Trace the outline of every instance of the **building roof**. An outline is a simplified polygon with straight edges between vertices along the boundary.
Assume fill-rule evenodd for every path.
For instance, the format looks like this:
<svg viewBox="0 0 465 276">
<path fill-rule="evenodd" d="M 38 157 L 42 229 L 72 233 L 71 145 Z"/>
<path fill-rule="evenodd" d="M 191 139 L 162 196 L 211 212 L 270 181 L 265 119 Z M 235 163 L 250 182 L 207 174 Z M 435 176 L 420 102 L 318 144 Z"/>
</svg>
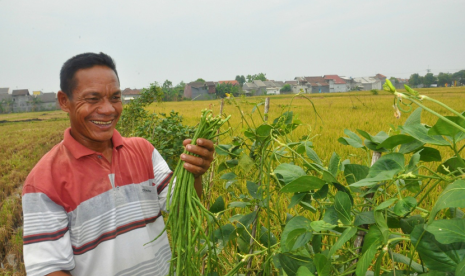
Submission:
<svg viewBox="0 0 465 276">
<path fill-rule="evenodd" d="M 346 82 L 341 78 L 337 75 L 325 75 L 324 78 L 326 80 L 333 80 L 335 84 L 346 84 Z"/>
<path fill-rule="evenodd" d="M 56 93 L 54 92 L 50 92 L 46 93 L 43 93 L 37 97 L 39 98 L 41 102 L 46 103 L 52 102 L 56 102 Z"/>
<path fill-rule="evenodd" d="M 373 77 L 358 77 L 353 79 L 355 80 L 353 81 L 360 83 L 364 84 L 364 83 L 368 84 L 370 83 L 374 83 L 380 81 L 380 80 Z"/>
<path fill-rule="evenodd" d="M 256 85 L 258 86 L 256 87 L 266 87 L 266 85 L 263 81 L 259 80 L 255 80 L 252 82 Z"/>
<path fill-rule="evenodd" d="M 207 81 L 206 80 L 205 85 L 210 86 L 216 86 L 215 82 L 211 81 Z"/>
<path fill-rule="evenodd" d="M 285 81 L 285 84 L 296 85 L 298 85 L 298 81 L 297 80 L 293 80 L 291 81 Z"/>
<path fill-rule="evenodd" d="M 206 83 L 204 82 L 191 82 L 186 85 L 189 85 L 191 87 L 198 88 L 205 87 L 206 85 Z"/>
<path fill-rule="evenodd" d="M 315 76 L 311 77 L 304 77 L 305 80 L 313 86 L 329 86 L 329 85 L 325 80 L 323 77 Z"/>
<path fill-rule="evenodd" d="M 29 92 L 29 90 L 27 89 L 16 89 L 18 90 L 13 90 L 12 92 L 12 96 L 23 96 L 30 95 Z"/>
<path fill-rule="evenodd" d="M 284 82 L 282 81 L 274 81 L 274 82 L 277 87 L 283 87 L 284 86 Z"/>
<path fill-rule="evenodd" d="M 268 87 L 266 88 L 277 87 L 277 85 L 272 81 L 263 81 L 263 83 Z"/>
<path fill-rule="evenodd" d="M 139 95 L 141 91 L 141 89 L 133 89 L 127 88 L 122 91 L 122 95 Z"/>
<path fill-rule="evenodd" d="M 385 80 L 387 77 L 383 75 L 378 73 L 378 75 L 377 73 L 375 77 L 381 80 Z"/>
<path fill-rule="evenodd" d="M 8 94 L 9 90 L 9 88 L 0 88 L 0 94 Z"/>
<path fill-rule="evenodd" d="M 223 81 L 218 81 L 219 84 L 229 84 L 236 85 L 240 85 L 240 83 L 236 80 L 227 80 Z"/>
</svg>

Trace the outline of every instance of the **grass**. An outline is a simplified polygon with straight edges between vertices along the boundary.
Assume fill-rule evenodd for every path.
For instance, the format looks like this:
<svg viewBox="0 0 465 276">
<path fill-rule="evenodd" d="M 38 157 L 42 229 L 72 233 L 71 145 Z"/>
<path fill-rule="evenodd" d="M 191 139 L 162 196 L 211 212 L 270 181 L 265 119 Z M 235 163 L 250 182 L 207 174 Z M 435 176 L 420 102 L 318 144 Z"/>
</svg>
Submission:
<svg viewBox="0 0 465 276">
<path fill-rule="evenodd" d="M 22 259 L 22 216 L 20 195 L 23 182 L 30 171 L 43 155 L 63 138 L 63 132 L 69 125 L 66 114 L 60 110 L 59 111 L 41 112 L 6 114 L 0 116 L 0 261 L 4 266 L 0 271 L 0 275 L 25 275 Z M 322 120 L 315 116 L 312 105 L 306 98 L 295 99 L 290 110 L 297 114 L 306 127 L 300 127 L 293 134 L 297 137 L 311 133 L 316 152 L 326 165 L 331 155 L 335 151 L 343 158 L 349 158 L 354 163 L 367 162 L 368 158 L 364 153 L 342 145 L 336 140 L 343 135 L 344 128 L 352 130 L 361 129 L 373 134 L 383 131 L 390 133 L 390 125 L 396 126 L 404 123 L 409 114 L 403 114 L 399 120 L 394 117 L 393 96 L 381 90 L 379 95 L 373 95 L 369 91 L 361 92 L 322 94 L 314 94 L 306 95 L 314 104 Z M 158 113 L 169 113 L 172 109 L 184 116 L 184 124 L 195 125 L 199 120 L 200 109 L 211 108 L 215 114 L 219 114 L 220 100 L 212 101 L 201 101 L 169 102 L 151 105 L 149 109 Z M 465 87 L 441 88 L 419 89 L 419 92 L 441 101 L 459 111 L 465 110 Z M 292 95 L 271 96 L 270 120 L 276 117 L 283 109 L 287 109 Z M 238 110 L 226 101 L 223 113 L 232 115 L 229 122 L 233 130 L 233 134 L 239 134 L 245 126 L 241 125 Z M 255 104 L 263 101 L 265 97 L 254 97 L 237 99 L 247 116 L 257 117 L 259 111 L 251 112 Z M 14 254 L 19 265 L 12 267 L 5 262 L 8 254 Z M 434 117 L 424 112 L 422 121 L 430 125 L 435 123 Z M 450 115 L 446 110 L 429 103 L 427 105 L 432 107 L 441 114 Z M 437 198 L 440 190 L 431 193 L 431 198 Z"/>
</svg>

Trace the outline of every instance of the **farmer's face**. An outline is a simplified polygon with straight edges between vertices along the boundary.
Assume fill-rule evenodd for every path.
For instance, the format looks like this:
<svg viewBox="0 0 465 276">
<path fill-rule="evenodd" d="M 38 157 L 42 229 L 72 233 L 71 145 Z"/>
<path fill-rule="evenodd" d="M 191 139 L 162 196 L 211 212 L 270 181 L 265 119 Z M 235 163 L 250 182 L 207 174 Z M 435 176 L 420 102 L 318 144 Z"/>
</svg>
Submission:
<svg viewBox="0 0 465 276">
<path fill-rule="evenodd" d="M 72 92 L 73 98 L 68 100 L 67 106 L 71 124 L 71 134 L 77 141 L 91 149 L 99 148 L 104 143 L 111 143 L 114 129 L 122 111 L 121 93 L 119 85 L 119 81 L 114 71 L 106 66 L 95 66 L 90 68 L 78 70 L 75 75 L 76 85 Z"/>
</svg>

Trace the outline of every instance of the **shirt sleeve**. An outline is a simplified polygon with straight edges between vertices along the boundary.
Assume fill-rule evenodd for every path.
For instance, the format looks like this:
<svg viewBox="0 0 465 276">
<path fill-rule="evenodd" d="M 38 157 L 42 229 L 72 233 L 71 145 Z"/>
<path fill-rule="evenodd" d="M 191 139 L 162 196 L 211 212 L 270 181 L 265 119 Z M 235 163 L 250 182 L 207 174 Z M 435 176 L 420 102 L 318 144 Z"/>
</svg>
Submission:
<svg viewBox="0 0 465 276">
<path fill-rule="evenodd" d="M 160 209 L 166 212 L 166 205 L 168 190 L 169 183 L 173 174 L 166 162 L 156 149 L 154 149 L 152 155 L 152 160 L 154 175 L 154 184 L 157 188 L 158 198 L 160 206 Z M 173 194 L 174 189 L 171 190 Z M 174 182 L 172 187 L 174 188 Z"/>
<path fill-rule="evenodd" d="M 45 275 L 55 271 L 65 270 L 66 271 L 72 270 L 75 266 L 74 257 L 71 244 L 68 226 L 68 217 L 66 212 L 63 207 L 55 203 L 43 192 L 25 192 L 22 197 L 23 217 L 24 222 L 23 233 L 23 247 L 24 261 L 27 275 Z"/>
</svg>

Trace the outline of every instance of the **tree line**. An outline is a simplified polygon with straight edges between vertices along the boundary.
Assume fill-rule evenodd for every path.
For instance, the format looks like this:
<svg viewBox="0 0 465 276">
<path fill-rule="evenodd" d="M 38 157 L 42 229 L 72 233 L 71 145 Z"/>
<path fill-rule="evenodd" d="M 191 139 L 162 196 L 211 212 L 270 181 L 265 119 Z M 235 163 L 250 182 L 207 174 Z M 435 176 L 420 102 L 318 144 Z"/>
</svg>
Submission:
<svg viewBox="0 0 465 276">
<path fill-rule="evenodd" d="M 411 75 L 409 81 L 409 85 L 415 87 L 422 86 L 429 87 L 433 84 L 437 84 L 439 86 L 446 86 L 446 84 L 449 86 L 457 81 L 457 85 L 465 85 L 465 70 L 461 70 L 454 73 L 445 73 L 441 72 L 437 75 L 439 76 L 435 76 L 431 73 L 427 73 L 423 77 L 416 73 Z"/>
</svg>

